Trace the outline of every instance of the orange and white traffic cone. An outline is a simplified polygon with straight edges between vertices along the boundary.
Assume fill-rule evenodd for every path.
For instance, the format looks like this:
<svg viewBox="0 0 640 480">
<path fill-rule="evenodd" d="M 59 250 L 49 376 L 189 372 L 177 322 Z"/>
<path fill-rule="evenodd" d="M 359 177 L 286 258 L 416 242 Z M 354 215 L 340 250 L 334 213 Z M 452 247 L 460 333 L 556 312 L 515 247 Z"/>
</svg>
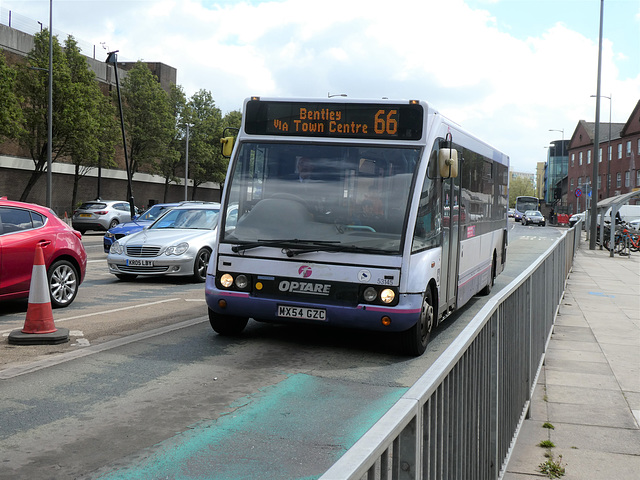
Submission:
<svg viewBox="0 0 640 480">
<path fill-rule="evenodd" d="M 55 344 L 69 341 L 68 329 L 56 329 L 54 322 L 43 252 L 41 246 L 37 245 L 36 247 L 29 294 L 27 314 L 23 330 L 11 332 L 8 339 L 9 343 L 30 345 L 37 344 Z"/>
</svg>

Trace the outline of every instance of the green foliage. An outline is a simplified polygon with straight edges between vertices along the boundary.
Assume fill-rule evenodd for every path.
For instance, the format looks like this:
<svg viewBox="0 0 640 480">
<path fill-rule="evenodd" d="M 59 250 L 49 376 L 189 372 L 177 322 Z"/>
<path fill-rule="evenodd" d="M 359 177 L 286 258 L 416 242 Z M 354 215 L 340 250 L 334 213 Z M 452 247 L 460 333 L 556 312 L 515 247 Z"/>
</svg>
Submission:
<svg viewBox="0 0 640 480">
<path fill-rule="evenodd" d="M 551 423 L 547 422 L 546 422 L 542 425 L 542 429 L 543 428 L 554 430 L 555 428 Z"/>
<path fill-rule="evenodd" d="M 539 466 L 539 471 L 551 479 L 558 478 L 564 476 L 566 472 L 565 468 L 562 464 L 562 455 L 559 455 L 557 460 L 554 459 L 552 454 L 550 454 L 545 462 L 541 463 Z"/>
<path fill-rule="evenodd" d="M 552 441 L 548 440 L 544 440 L 540 442 L 538 446 L 542 447 L 543 448 L 551 448 L 555 447 L 555 445 Z"/>
<path fill-rule="evenodd" d="M 71 158 L 76 167 L 77 176 L 82 176 L 91 168 L 96 166 L 101 155 L 111 155 L 104 159 L 104 165 L 113 164 L 114 142 L 117 137 L 113 113 L 95 80 L 95 75 L 77 46 L 77 42 L 71 36 L 67 38 L 63 49 L 55 35 L 52 40 L 53 85 L 52 98 L 52 163 L 63 157 Z M 34 170 L 21 196 L 21 200 L 27 200 L 30 191 L 45 170 L 47 165 L 48 135 L 49 35 L 46 29 L 34 36 L 34 47 L 27 57 L 26 65 L 17 66 L 16 90 L 21 102 L 22 122 L 19 143 L 28 150 L 34 163 Z M 70 206 L 75 200 L 70 197 Z"/>
<path fill-rule="evenodd" d="M 528 179 L 523 177 L 511 177 L 509 187 L 509 205 L 512 209 L 515 205 L 516 197 L 521 196 L 536 196 L 534 184 Z"/>
<path fill-rule="evenodd" d="M 142 166 L 147 166 L 151 169 L 157 169 L 157 160 L 174 154 L 168 150 L 175 132 L 175 120 L 170 104 L 168 95 L 145 63 L 138 61 L 134 67 L 128 71 L 125 79 L 121 81 L 121 86 L 127 144 L 129 154 L 130 168 L 132 173 L 139 171 Z"/>
<path fill-rule="evenodd" d="M 20 135 L 22 116 L 22 112 L 18 97 L 15 92 L 16 73 L 14 69 L 8 66 L 1 50 L 0 53 L 0 141 L 7 139 L 14 139 Z"/>
</svg>

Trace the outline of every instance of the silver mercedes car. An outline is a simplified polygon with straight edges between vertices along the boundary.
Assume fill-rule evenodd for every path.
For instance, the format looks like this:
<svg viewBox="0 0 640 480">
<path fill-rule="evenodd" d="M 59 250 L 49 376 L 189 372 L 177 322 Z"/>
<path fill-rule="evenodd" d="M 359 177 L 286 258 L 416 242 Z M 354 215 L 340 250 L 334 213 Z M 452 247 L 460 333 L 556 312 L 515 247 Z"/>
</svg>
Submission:
<svg viewBox="0 0 640 480">
<path fill-rule="evenodd" d="M 138 276 L 157 276 L 161 275 L 184 276 L 192 276 L 198 282 L 205 282 L 207 267 L 216 236 L 220 203 L 204 203 L 185 205 L 176 207 L 158 219 L 148 227 L 137 233 L 123 237 L 112 244 L 107 257 L 109 271 L 121 280 L 131 280 Z"/>
</svg>

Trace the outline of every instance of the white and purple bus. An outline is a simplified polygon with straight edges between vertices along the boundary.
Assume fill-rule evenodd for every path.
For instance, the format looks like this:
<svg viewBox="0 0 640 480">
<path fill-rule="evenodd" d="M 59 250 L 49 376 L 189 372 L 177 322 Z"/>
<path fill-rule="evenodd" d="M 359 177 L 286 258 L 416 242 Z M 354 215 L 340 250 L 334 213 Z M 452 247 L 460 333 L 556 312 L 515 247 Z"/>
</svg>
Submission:
<svg viewBox="0 0 640 480">
<path fill-rule="evenodd" d="M 223 207 L 216 244 L 208 268 L 205 292 L 211 326 L 219 335 L 239 335 L 250 318 L 262 322 L 294 322 L 375 330 L 399 336 L 404 353 L 417 356 L 425 351 L 432 328 L 478 293 L 489 293 L 497 275 L 504 269 L 507 245 L 508 157 L 470 134 L 422 101 L 322 99 L 282 99 L 253 97 L 245 100 L 241 127 L 236 138 L 223 139 L 230 161 L 222 198 Z"/>
</svg>

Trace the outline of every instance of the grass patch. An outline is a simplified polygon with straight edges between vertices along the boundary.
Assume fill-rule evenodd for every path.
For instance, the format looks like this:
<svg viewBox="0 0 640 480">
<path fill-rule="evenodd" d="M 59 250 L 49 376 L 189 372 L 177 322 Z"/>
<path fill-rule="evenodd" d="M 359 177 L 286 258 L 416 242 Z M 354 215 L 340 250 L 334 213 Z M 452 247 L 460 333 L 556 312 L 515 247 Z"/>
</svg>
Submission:
<svg viewBox="0 0 640 480">
<path fill-rule="evenodd" d="M 543 448 L 554 448 L 555 446 L 555 445 L 552 441 L 548 440 L 543 440 L 537 445 Z"/>
<path fill-rule="evenodd" d="M 551 479 L 556 479 L 564 476 L 566 472 L 564 467 L 562 464 L 562 457 L 560 454 L 557 460 L 554 459 L 552 454 L 550 454 L 547 460 L 539 465 L 539 469 L 541 473 L 545 475 Z"/>
</svg>

